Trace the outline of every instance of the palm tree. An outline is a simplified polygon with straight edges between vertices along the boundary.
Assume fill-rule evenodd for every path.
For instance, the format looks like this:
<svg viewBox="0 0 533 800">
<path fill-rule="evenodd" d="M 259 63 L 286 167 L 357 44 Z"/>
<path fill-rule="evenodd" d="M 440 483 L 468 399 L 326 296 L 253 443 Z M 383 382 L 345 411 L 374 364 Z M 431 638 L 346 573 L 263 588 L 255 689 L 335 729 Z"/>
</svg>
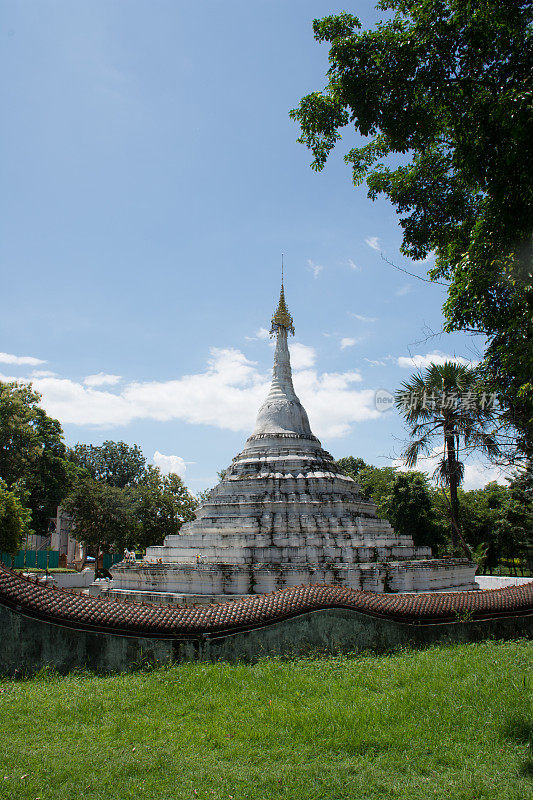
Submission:
<svg viewBox="0 0 533 800">
<path fill-rule="evenodd" d="M 464 455 L 476 449 L 491 457 L 498 455 L 499 451 L 492 425 L 495 419 L 494 395 L 489 395 L 480 388 L 477 369 L 447 360 L 444 364 L 433 364 L 424 371 L 416 373 L 396 392 L 395 403 L 409 424 L 412 440 L 404 452 L 403 457 L 408 468 L 414 467 L 423 455 L 430 456 L 434 454 L 436 443 L 440 440 L 443 445 L 442 455 L 433 476 L 441 486 L 449 489 L 449 496 L 443 491 L 448 504 L 452 550 L 456 554 L 458 539 L 467 556 L 472 559 L 472 552 L 464 538 L 459 522 L 458 488 L 464 477 Z"/>
</svg>

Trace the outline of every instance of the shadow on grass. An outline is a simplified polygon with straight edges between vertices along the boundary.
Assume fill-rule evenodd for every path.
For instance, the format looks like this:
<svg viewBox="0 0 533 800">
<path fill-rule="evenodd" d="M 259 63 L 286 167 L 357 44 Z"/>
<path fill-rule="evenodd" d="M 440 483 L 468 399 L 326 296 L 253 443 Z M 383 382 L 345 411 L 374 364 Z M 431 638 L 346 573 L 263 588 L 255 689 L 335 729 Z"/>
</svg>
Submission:
<svg viewBox="0 0 533 800">
<path fill-rule="evenodd" d="M 520 771 L 523 776 L 533 779 L 533 718 L 524 715 L 522 716 L 515 716 L 510 719 L 503 729 L 503 733 L 506 738 L 517 743 L 527 745 L 530 757 L 523 764 Z"/>
</svg>

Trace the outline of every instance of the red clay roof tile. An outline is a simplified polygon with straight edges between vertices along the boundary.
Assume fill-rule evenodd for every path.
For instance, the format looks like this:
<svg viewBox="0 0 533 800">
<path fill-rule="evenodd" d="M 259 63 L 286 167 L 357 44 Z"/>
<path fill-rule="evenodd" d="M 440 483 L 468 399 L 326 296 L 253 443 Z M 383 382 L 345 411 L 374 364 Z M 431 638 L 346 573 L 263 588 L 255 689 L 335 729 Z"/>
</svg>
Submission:
<svg viewBox="0 0 533 800">
<path fill-rule="evenodd" d="M 110 599 L 105 600 L 44 586 L 0 566 L 0 603 L 26 615 L 63 625 L 115 633 L 124 633 L 168 638 L 227 632 L 260 627 L 308 612 L 331 608 L 341 608 L 409 624 L 426 624 L 457 621 L 466 618 L 476 620 L 531 614 L 533 610 L 533 583 L 493 590 L 447 593 L 408 594 L 403 595 L 366 592 L 333 585 L 305 585 L 216 605 L 180 606 L 160 606 Z"/>
</svg>

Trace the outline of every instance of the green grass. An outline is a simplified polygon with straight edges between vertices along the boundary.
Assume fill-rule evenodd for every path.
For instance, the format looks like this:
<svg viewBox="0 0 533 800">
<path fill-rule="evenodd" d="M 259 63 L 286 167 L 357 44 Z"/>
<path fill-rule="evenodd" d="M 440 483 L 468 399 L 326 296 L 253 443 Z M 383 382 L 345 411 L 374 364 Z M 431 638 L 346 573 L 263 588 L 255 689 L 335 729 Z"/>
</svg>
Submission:
<svg viewBox="0 0 533 800">
<path fill-rule="evenodd" d="M 44 575 L 46 571 L 45 568 L 29 567 L 21 567 L 14 570 L 20 574 L 25 572 L 28 573 L 38 573 Z M 48 573 L 73 573 L 77 570 L 70 568 L 64 568 L 57 567 L 53 568 L 48 568 Z"/>
<path fill-rule="evenodd" d="M 26 681 L 0 681 L 0 797 L 12 800 L 180 800 L 184 798 L 251 800 L 297 799 L 302 800 L 429 800 L 523 800 L 533 797 L 532 723 L 531 706 L 533 643 L 519 641 L 440 647 L 385 656 L 332 657 L 291 661 L 266 660 L 254 665 L 186 664 L 156 671 L 106 677 L 88 675 L 42 676 Z"/>
</svg>

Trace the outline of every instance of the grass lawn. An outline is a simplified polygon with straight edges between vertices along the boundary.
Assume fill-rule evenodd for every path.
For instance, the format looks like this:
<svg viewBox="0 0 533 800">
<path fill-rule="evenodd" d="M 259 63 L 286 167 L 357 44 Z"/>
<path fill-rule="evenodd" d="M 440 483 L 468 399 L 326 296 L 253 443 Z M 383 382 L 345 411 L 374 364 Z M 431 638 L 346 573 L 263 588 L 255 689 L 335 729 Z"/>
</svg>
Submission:
<svg viewBox="0 0 533 800">
<path fill-rule="evenodd" d="M 23 568 L 17 568 L 14 570 L 20 574 L 25 573 L 38 573 L 44 576 L 46 570 L 42 568 L 30 567 Z M 58 567 L 54 568 L 49 568 L 47 573 L 73 573 L 77 570 L 70 568 L 63 568 Z"/>
<path fill-rule="evenodd" d="M 12 800 L 180 800 L 184 798 L 251 800 L 319 800 L 389 800 L 467 800 L 526 800 L 533 797 L 533 772 L 531 696 L 533 687 L 533 642 L 517 641 L 440 647 L 385 656 L 330 657 L 292 661 L 265 660 L 255 665 L 187 664 L 150 672 L 104 677 L 86 675 L 44 676 L 25 681 L 0 681 L 0 797 Z"/>
</svg>

